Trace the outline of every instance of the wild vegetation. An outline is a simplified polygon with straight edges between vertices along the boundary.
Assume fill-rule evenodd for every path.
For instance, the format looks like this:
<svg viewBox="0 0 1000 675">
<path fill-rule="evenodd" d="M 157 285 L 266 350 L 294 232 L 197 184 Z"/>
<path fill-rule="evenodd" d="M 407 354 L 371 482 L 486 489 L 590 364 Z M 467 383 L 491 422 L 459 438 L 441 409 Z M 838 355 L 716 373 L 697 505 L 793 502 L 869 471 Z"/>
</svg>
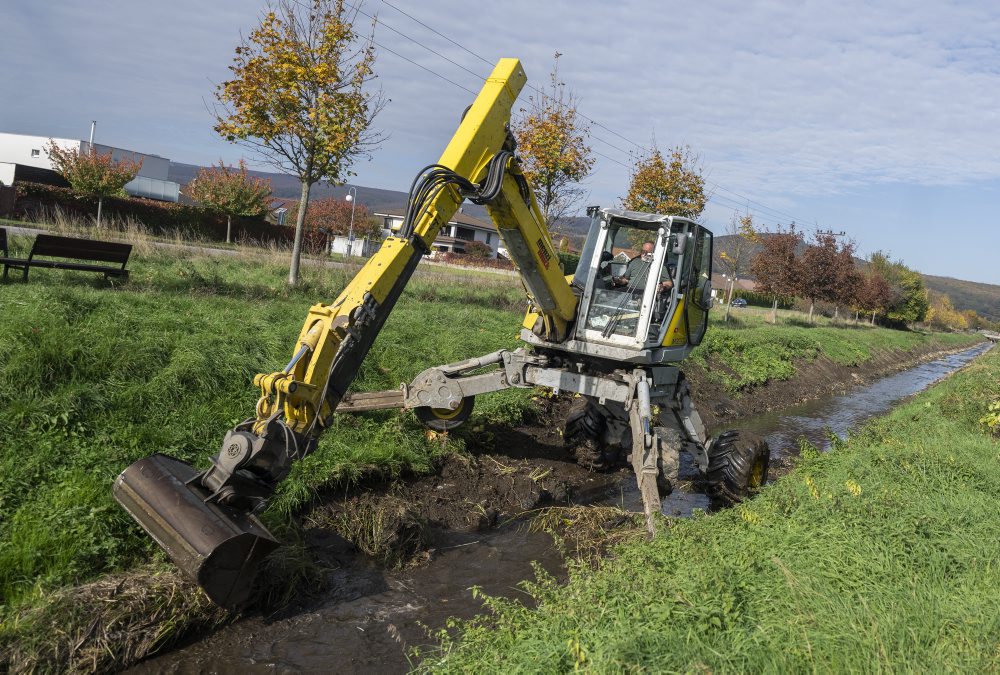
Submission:
<svg viewBox="0 0 1000 675">
<path fill-rule="evenodd" d="M 419 670 L 451 672 L 626 671 L 685 672 L 779 672 L 872 670 L 990 672 L 1000 668 L 996 607 L 1000 600 L 1000 570 L 994 562 L 1000 523 L 995 507 L 1000 494 L 1000 441 L 990 437 L 983 414 L 1000 396 L 1000 353 L 996 349 L 962 371 L 823 453 L 807 448 L 795 471 L 768 487 L 757 498 L 734 509 L 669 524 L 653 542 L 624 542 L 595 571 L 590 564 L 573 564 L 566 586 L 545 575 L 523 586 L 531 603 L 487 598 L 487 614 L 440 634 L 441 649 L 426 656 Z"/>
</svg>

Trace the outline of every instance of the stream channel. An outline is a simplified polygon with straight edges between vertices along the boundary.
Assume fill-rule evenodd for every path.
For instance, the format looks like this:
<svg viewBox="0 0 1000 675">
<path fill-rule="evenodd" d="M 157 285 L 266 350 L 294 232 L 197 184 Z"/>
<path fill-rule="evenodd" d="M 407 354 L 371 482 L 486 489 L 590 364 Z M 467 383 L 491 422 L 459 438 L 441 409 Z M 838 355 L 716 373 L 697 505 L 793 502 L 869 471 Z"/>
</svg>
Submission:
<svg viewBox="0 0 1000 675">
<path fill-rule="evenodd" d="M 469 618 L 483 611 L 481 601 L 474 598 L 470 588 L 477 587 L 487 594 L 531 600 L 517 585 L 523 580 L 535 578 L 534 564 L 564 580 L 563 559 L 547 533 L 531 533 L 524 523 L 486 532 L 455 533 L 435 551 L 429 564 L 391 572 L 374 564 L 335 571 L 330 591 L 320 598 L 296 609 L 271 616 L 251 616 L 192 643 L 138 664 L 129 673 L 214 673 L 247 675 L 258 673 L 406 672 L 413 665 L 406 656 L 410 647 L 435 644 L 428 632 L 443 628 L 449 617 Z M 970 362 L 993 346 L 988 343 L 928 362 L 841 395 L 831 396 L 780 411 L 738 421 L 737 426 L 764 437 L 772 449 L 772 473 L 783 472 L 798 451 L 800 436 L 821 449 L 830 448 L 829 432 L 842 436 L 874 416 L 883 414 L 902 401 Z M 708 498 L 689 489 L 694 467 L 683 464 L 680 487 L 664 501 L 663 512 L 670 516 L 689 516 L 694 508 L 708 509 Z M 599 501 L 640 512 L 642 502 L 630 474 Z"/>
</svg>

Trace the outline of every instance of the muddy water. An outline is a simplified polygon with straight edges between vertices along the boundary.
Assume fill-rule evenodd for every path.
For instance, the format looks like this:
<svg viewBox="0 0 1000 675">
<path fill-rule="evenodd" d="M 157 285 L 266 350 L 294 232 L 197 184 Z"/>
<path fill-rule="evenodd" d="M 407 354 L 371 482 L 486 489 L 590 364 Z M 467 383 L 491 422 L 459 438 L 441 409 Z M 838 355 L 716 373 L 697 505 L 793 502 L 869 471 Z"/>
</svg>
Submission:
<svg viewBox="0 0 1000 675">
<path fill-rule="evenodd" d="M 252 617 L 223 629 L 203 640 L 138 665 L 132 673 L 229 673 L 247 675 L 254 673 L 403 672 L 409 669 L 408 648 L 434 643 L 427 631 L 442 628 L 450 616 L 468 618 L 483 611 L 470 589 L 479 586 L 486 594 L 528 599 L 518 587 L 520 581 L 533 578 L 535 562 L 557 577 L 563 573 L 562 560 L 547 535 L 528 533 L 523 525 L 486 533 L 447 533 L 425 566 L 391 573 L 372 565 L 352 565 L 332 573 L 331 591 L 321 599 L 272 617 Z M 748 428 L 767 439 L 779 463 L 797 450 L 800 435 L 821 448 L 829 447 L 829 431 L 841 435 L 971 361 L 990 347 L 984 345 L 910 369 L 844 395 L 829 397 L 777 413 L 741 421 L 740 428 Z M 708 509 L 708 499 L 692 490 L 688 480 L 663 502 L 665 515 L 688 516 L 694 508 Z M 600 501 L 640 511 L 642 503 L 631 477 Z M 694 468 L 685 464 L 681 478 L 694 479 Z"/>
</svg>

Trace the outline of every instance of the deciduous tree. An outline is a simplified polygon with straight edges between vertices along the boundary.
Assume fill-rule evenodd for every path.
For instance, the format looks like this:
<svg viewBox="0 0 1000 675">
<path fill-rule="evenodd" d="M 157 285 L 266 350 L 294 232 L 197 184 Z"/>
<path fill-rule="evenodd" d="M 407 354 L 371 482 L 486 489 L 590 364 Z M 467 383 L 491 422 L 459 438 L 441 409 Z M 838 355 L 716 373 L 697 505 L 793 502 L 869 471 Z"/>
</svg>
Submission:
<svg viewBox="0 0 1000 675">
<path fill-rule="evenodd" d="M 376 53 L 371 38 L 363 39 L 353 27 L 357 12 L 342 0 L 282 0 L 263 15 L 261 22 L 238 46 L 231 69 L 233 78 L 219 86 L 216 95 L 220 105 L 216 115 L 216 131 L 230 141 L 244 143 L 280 171 L 298 176 L 302 186 L 288 283 L 297 284 L 304 226 L 312 184 L 324 180 L 337 184 L 352 174 L 349 168 L 357 158 L 369 155 L 382 138 L 369 127 L 385 103 L 380 93 L 370 90 Z"/>
<path fill-rule="evenodd" d="M 854 306 L 866 313 L 871 313 L 870 323 L 874 326 L 876 313 L 886 311 L 892 300 L 892 292 L 888 282 L 879 270 L 870 266 L 867 272 L 862 275 L 861 280 L 854 295 Z"/>
<path fill-rule="evenodd" d="M 802 255 L 797 295 L 810 300 L 809 321 L 813 323 L 815 302 L 821 300 L 835 303 L 850 302 L 853 286 L 856 280 L 854 275 L 855 267 L 853 256 L 855 248 L 854 242 L 848 241 L 839 244 L 834 234 L 816 232 Z"/>
<path fill-rule="evenodd" d="M 892 294 L 892 298 L 885 312 L 886 319 L 897 324 L 905 324 L 923 321 L 929 308 L 927 294 L 921 274 L 907 267 L 901 260 L 891 261 L 887 252 L 877 251 L 870 258 L 869 263 L 888 281 Z"/>
<path fill-rule="evenodd" d="M 759 250 L 750 262 L 750 270 L 756 281 L 758 292 L 769 296 L 773 299 L 772 323 L 776 323 L 778 303 L 780 299 L 795 297 L 799 285 L 798 281 L 801 267 L 797 254 L 797 250 L 803 239 L 802 234 L 796 230 L 793 222 L 787 229 L 779 225 L 775 232 L 758 234 Z"/>
<path fill-rule="evenodd" d="M 943 293 L 931 291 L 928 293 L 929 307 L 925 319 L 928 324 L 935 328 L 947 330 L 964 330 L 969 327 L 969 318 L 962 312 L 956 310 L 949 296 Z"/>
<path fill-rule="evenodd" d="M 547 226 L 551 230 L 559 219 L 571 212 L 584 194 L 584 190 L 579 184 L 590 172 L 594 163 L 593 153 L 587 143 L 590 128 L 577 113 L 577 101 L 574 95 L 558 77 L 558 52 L 551 75 L 549 88 L 530 97 L 528 106 L 515 121 L 513 128 L 525 174 L 532 186 Z"/>
<path fill-rule="evenodd" d="M 62 148 L 51 139 L 45 149 L 51 159 L 54 170 L 69 182 L 73 192 L 82 196 L 98 198 L 97 227 L 101 227 L 101 218 L 103 198 L 111 196 L 126 196 L 123 186 L 135 179 L 142 165 L 142 160 L 124 157 L 116 161 L 110 151 L 105 154 L 98 153 L 92 145 L 87 152 L 80 152 L 76 149 Z"/>
<path fill-rule="evenodd" d="M 231 220 L 233 216 L 258 217 L 264 216 L 268 210 L 268 201 L 271 195 L 270 180 L 248 175 L 244 160 L 240 160 L 238 168 L 227 167 L 220 158 L 219 165 L 200 169 L 194 180 L 186 187 L 190 196 L 210 209 L 226 215 L 227 219 L 226 241 L 231 243 Z"/>
<path fill-rule="evenodd" d="M 727 236 L 725 242 L 721 247 L 719 255 L 721 266 L 729 280 L 729 286 L 724 319 L 728 322 L 733 295 L 734 286 L 739 277 L 744 275 L 747 271 L 757 243 L 757 236 L 751 213 L 746 213 L 741 216 L 734 214 L 725 232 Z"/>
<path fill-rule="evenodd" d="M 707 196 L 704 190 L 705 182 L 698 164 L 698 160 L 689 147 L 676 147 L 670 150 L 667 158 L 654 146 L 650 153 L 640 158 L 632 168 L 628 192 L 622 203 L 624 208 L 644 212 L 684 216 L 695 220 L 702 213 L 707 202 Z"/>
<path fill-rule="evenodd" d="M 347 235 L 351 229 L 352 204 L 343 199 L 331 197 L 311 201 L 303 224 L 307 231 L 318 232 L 330 235 Z M 380 237 L 382 229 L 381 223 L 371 215 L 363 204 L 354 202 L 353 231 L 356 237 L 376 238 Z M 289 217 L 297 220 L 299 205 L 293 204 L 289 210 Z"/>
</svg>

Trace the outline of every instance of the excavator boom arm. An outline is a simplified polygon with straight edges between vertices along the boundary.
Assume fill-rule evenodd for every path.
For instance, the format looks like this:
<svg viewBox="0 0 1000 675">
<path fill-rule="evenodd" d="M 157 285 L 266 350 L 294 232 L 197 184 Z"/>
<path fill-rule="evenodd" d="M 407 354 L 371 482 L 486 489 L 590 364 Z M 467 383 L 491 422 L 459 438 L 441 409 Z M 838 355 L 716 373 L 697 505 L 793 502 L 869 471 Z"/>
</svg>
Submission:
<svg viewBox="0 0 1000 675">
<path fill-rule="evenodd" d="M 250 594 L 250 586 L 261 558 L 277 544 L 253 514 L 263 509 L 278 483 L 286 477 L 293 462 L 311 452 L 358 372 L 363 361 L 423 255 L 429 252 L 437 235 L 466 198 L 486 206 L 522 276 L 533 308 L 532 330 L 544 340 L 563 341 L 575 315 L 577 301 L 563 273 L 538 206 L 513 154 L 514 145 L 509 126 L 511 109 L 527 78 L 518 59 L 501 59 L 490 75 L 437 164 L 426 168 L 412 186 L 406 214 L 399 236 L 389 236 L 333 303 L 311 306 L 288 365 L 281 371 L 256 375 L 253 382 L 261 390 L 254 416 L 228 432 L 208 469 L 200 473 L 180 461 L 160 454 L 138 461 L 123 472 L 115 483 L 115 497 L 185 572 L 197 580 L 216 603 L 227 606 L 241 604 Z"/>
</svg>

